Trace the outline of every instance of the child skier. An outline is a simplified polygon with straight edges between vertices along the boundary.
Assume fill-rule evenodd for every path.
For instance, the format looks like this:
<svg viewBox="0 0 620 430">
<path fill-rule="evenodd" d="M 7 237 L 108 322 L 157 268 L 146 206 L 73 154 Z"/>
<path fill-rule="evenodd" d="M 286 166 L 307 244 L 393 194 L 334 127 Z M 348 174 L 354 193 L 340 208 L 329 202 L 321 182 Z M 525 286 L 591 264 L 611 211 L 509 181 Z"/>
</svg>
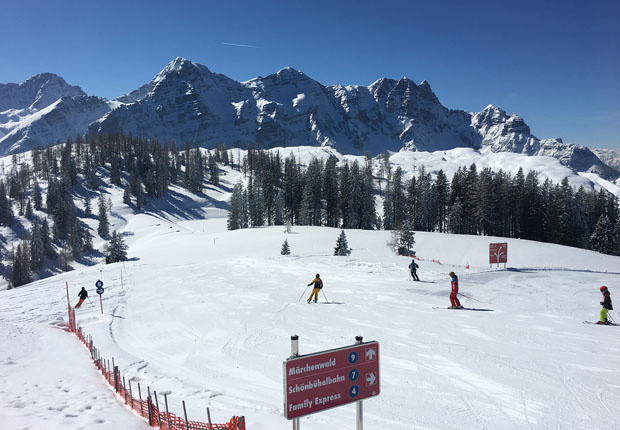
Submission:
<svg viewBox="0 0 620 430">
<path fill-rule="evenodd" d="M 596 324 L 609 324 L 607 317 L 608 311 L 613 309 L 612 302 L 610 296 L 610 292 L 606 286 L 601 286 L 600 289 L 604 299 L 599 303 L 603 306 L 600 312 L 600 319 Z"/>
<path fill-rule="evenodd" d="M 454 272 L 450 272 L 449 275 L 451 278 L 451 290 L 450 299 L 451 305 L 448 309 L 463 309 L 463 307 L 460 303 L 457 296 L 458 294 L 458 278 Z"/>
<path fill-rule="evenodd" d="M 409 266 L 411 275 L 414 281 L 420 281 L 416 271 L 419 266 L 412 258 L 410 265 Z"/>
<path fill-rule="evenodd" d="M 85 289 L 85 287 L 82 287 L 82 288 L 78 294 L 78 295 L 80 298 L 78 302 L 75 306 L 75 308 L 80 308 L 85 299 L 88 297 L 88 293 Z"/>
<path fill-rule="evenodd" d="M 323 283 L 321 279 L 320 280 L 320 276 L 317 272 L 315 279 L 314 278 L 312 282 L 307 285 L 309 286 L 313 284 L 314 284 L 314 287 L 309 298 L 308 297 L 307 304 L 308 302 L 309 304 L 314 296 L 314 302 L 316 303 L 318 299 L 318 294 L 321 289 L 322 289 L 323 285 Z"/>
</svg>

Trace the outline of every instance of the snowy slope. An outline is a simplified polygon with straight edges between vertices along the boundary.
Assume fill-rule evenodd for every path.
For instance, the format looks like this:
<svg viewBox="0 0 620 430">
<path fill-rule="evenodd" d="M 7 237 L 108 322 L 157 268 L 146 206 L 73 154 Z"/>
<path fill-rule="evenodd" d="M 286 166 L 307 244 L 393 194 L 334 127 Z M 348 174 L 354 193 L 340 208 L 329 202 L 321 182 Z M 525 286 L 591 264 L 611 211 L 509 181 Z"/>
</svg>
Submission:
<svg viewBox="0 0 620 430">
<path fill-rule="evenodd" d="M 87 428 L 100 419 L 104 428 L 142 429 L 145 425 L 109 400 L 101 383 L 83 384 L 94 374 L 83 346 L 55 328 L 59 319 L 65 317 L 64 282 L 69 282 L 72 297 L 84 285 L 94 297 L 94 282 L 101 277 L 106 287 L 103 301 L 105 316 L 89 304 L 78 312 L 78 320 L 105 355 L 113 357 L 126 374 L 175 400 L 170 409 L 180 413 L 180 400 L 186 399 L 190 419 L 206 420 L 204 406 L 210 406 L 215 422 L 224 422 L 234 414 L 243 414 L 251 429 L 287 429 L 292 425 L 282 417 L 282 362 L 290 353 L 289 335 L 299 334 L 301 354 L 352 344 L 356 335 L 381 342 L 381 395 L 364 403 L 366 429 L 560 428 L 611 429 L 620 412 L 618 327 L 598 327 L 581 323 L 598 317 L 599 285 L 608 284 L 614 298 L 618 294 L 620 258 L 555 245 L 508 239 L 423 233 L 415 234 L 422 283 L 411 283 L 407 271 L 408 258 L 395 256 L 386 246 L 388 231 L 346 231 L 353 252 L 349 258 L 331 256 L 339 229 L 296 227 L 287 236 L 281 227 L 226 231 L 222 212 L 207 209 L 207 220 L 185 221 L 152 213 L 128 217 L 130 263 L 81 269 L 0 294 L 0 315 L 3 337 L 3 363 L 0 369 L 3 390 L 23 397 L 17 405 L 14 396 L 1 396 L 0 421 L 38 428 L 45 420 L 74 428 Z M 304 429 L 344 429 L 354 427 L 354 406 L 350 405 L 302 419 Z M 449 270 L 459 273 L 462 292 L 476 300 L 463 299 L 464 305 L 489 311 L 450 311 L 431 307 L 448 305 Z M 323 277 L 328 304 L 307 304 L 298 298 L 317 271 Z M 508 270 L 488 268 L 488 242 L 509 242 Z M 60 373 L 45 370 L 43 361 L 23 358 L 40 348 L 17 329 L 46 338 L 43 349 Z M 41 408 L 41 404 L 87 405 L 77 413 Z M 292 256 L 282 256 L 278 253 L 285 238 L 290 242 Z M 27 386 L 12 375 L 27 374 L 33 378 Z M 49 397 L 43 398 L 29 391 L 34 385 Z"/>
</svg>

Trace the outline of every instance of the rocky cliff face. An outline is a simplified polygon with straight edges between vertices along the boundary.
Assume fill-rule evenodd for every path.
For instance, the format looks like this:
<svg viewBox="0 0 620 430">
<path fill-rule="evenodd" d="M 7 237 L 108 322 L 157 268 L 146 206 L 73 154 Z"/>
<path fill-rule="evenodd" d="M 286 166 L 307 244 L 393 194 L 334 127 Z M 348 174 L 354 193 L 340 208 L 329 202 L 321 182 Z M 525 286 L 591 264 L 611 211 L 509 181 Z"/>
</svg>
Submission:
<svg viewBox="0 0 620 430">
<path fill-rule="evenodd" d="M 115 103 L 96 97 L 89 97 L 79 87 L 69 85 L 61 78 L 49 72 L 31 77 L 21 84 L 0 84 L 0 153 L 22 152 L 37 147 L 45 147 L 87 131 L 89 124 L 105 115 Z"/>
<path fill-rule="evenodd" d="M 424 151 L 446 150 L 458 147 L 470 147 L 478 150 L 496 152 L 508 151 L 530 155 L 549 155 L 580 171 L 595 170 L 606 175 L 614 174 L 588 148 L 563 143 L 560 139 L 541 140 L 532 135 L 525 121 L 517 115 L 508 115 L 497 107 L 489 106 L 479 113 L 448 109 L 442 105 L 426 81 L 417 84 L 409 78 L 395 80 L 382 78 L 369 86 L 324 86 L 297 70 L 286 68 L 266 77 L 259 77 L 246 82 L 239 82 L 212 72 L 206 67 L 182 58 L 176 58 L 147 84 L 113 102 L 87 97 L 76 87 L 71 87 L 50 75 L 39 75 L 18 86 L 11 84 L 0 86 L 0 92 L 13 94 L 5 100 L 0 115 L 0 152 L 18 151 L 31 146 L 52 144 L 52 136 L 61 139 L 85 131 L 84 122 L 89 121 L 88 130 L 94 133 L 116 131 L 147 137 L 155 137 L 161 141 L 174 140 L 182 146 L 185 142 L 210 147 L 220 142 L 232 146 L 258 146 L 263 148 L 306 145 L 334 147 L 342 153 L 375 155 L 387 151 L 411 150 Z M 40 116 L 29 118 L 29 127 L 18 124 L 21 117 L 8 118 L 16 109 L 28 109 Z M 62 103 L 55 102 L 42 109 L 43 104 L 53 98 L 55 94 L 62 94 Z M 81 118 L 76 124 L 64 118 L 68 115 Z"/>
</svg>

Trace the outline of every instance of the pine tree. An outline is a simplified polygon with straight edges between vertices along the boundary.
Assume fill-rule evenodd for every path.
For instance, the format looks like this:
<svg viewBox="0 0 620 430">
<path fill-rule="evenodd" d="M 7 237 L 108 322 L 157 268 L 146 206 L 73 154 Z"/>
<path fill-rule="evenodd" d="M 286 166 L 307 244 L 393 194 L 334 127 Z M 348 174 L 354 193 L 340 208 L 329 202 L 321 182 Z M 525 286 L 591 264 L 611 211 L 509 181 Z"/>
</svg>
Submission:
<svg viewBox="0 0 620 430">
<path fill-rule="evenodd" d="M 41 236 L 43 244 L 43 248 L 46 256 L 53 259 L 56 255 L 53 245 L 50 231 L 49 224 L 47 218 L 44 218 L 41 227 Z"/>
<path fill-rule="evenodd" d="M 30 232 L 30 262 L 32 270 L 36 271 L 42 268 L 45 260 L 45 256 L 44 239 L 42 234 L 41 227 L 36 219 L 32 224 Z"/>
<path fill-rule="evenodd" d="M 350 251 L 351 251 L 348 246 L 346 235 L 344 231 L 342 229 L 341 233 L 337 239 L 336 247 L 335 248 L 334 255 L 339 256 L 346 256 L 350 255 Z"/>
<path fill-rule="evenodd" d="M 37 180 L 35 180 L 33 192 L 33 196 L 34 208 L 35 210 L 40 211 L 42 208 L 42 196 L 41 189 Z"/>
<path fill-rule="evenodd" d="M 31 219 L 32 219 L 34 214 L 32 204 L 30 199 L 27 200 L 27 201 L 25 213 L 26 218 L 30 220 Z"/>
<path fill-rule="evenodd" d="M 127 260 L 127 246 L 123 239 L 122 235 L 115 230 L 112 233 L 111 238 L 107 246 L 108 256 L 108 262 L 113 263 Z"/>
<path fill-rule="evenodd" d="M 219 186 L 219 171 L 215 157 L 214 157 L 210 154 L 209 153 L 208 162 L 209 172 L 210 178 L 210 182 L 215 186 Z"/>
<path fill-rule="evenodd" d="M 129 205 L 130 205 L 131 201 L 131 197 L 130 188 L 128 184 L 125 184 L 123 195 L 123 203 Z"/>
<path fill-rule="evenodd" d="M 103 194 L 100 194 L 98 207 L 99 207 L 98 217 L 99 223 L 97 231 L 100 237 L 104 238 L 108 237 L 109 233 L 109 223 L 107 213 L 106 203 Z"/>
<path fill-rule="evenodd" d="M 264 202 L 261 184 L 258 180 L 251 175 L 250 178 L 247 191 L 249 215 L 250 223 L 251 227 L 259 227 L 264 225 L 264 212 L 265 214 Z"/>
<path fill-rule="evenodd" d="M 11 205 L 10 200 L 7 196 L 6 188 L 4 182 L 0 179 L 0 225 L 8 225 L 12 222 L 14 217 Z"/>
<path fill-rule="evenodd" d="M 284 199 L 283 192 L 278 192 L 275 200 L 274 211 L 274 225 L 284 225 Z"/>
<path fill-rule="evenodd" d="M 614 242 L 612 226 L 607 215 L 603 214 L 599 219 L 591 236 L 591 249 L 604 254 L 612 254 Z"/>
<path fill-rule="evenodd" d="M 248 227 L 247 222 L 248 215 L 247 214 L 247 203 L 245 202 L 246 196 L 244 192 L 243 186 L 239 181 L 233 188 L 230 203 L 230 210 L 228 215 L 227 226 L 228 230 L 234 230 Z"/>
<path fill-rule="evenodd" d="M 30 263 L 29 246 L 27 241 L 22 241 L 13 250 L 10 256 L 11 264 L 9 268 L 9 280 L 12 288 L 27 284 L 32 281 L 31 274 Z"/>
<path fill-rule="evenodd" d="M 405 252 L 403 253 L 399 252 L 399 255 L 410 255 L 413 251 L 413 245 L 416 243 L 414 238 L 415 234 L 413 230 L 412 230 L 408 221 L 401 224 L 400 233 L 400 243 L 399 250 Z"/>
<path fill-rule="evenodd" d="M 83 202 L 84 206 L 84 217 L 89 218 L 92 214 L 92 212 L 91 199 L 88 191 L 87 191 L 84 198 Z"/>
<path fill-rule="evenodd" d="M 285 239 L 284 243 L 283 243 L 281 251 L 281 255 L 290 255 L 290 248 L 287 239 Z"/>
<path fill-rule="evenodd" d="M 136 182 L 136 209 L 141 212 L 143 205 L 143 198 L 142 185 L 140 180 L 138 179 Z"/>
<path fill-rule="evenodd" d="M 367 157 L 364 169 L 362 173 L 361 208 L 360 228 L 367 230 L 374 229 L 377 225 L 377 219 L 376 206 L 374 194 L 374 189 L 372 171 L 372 161 Z"/>
<path fill-rule="evenodd" d="M 612 250 L 614 255 L 620 255 L 620 217 L 617 218 L 613 232 L 613 245 Z"/>
<path fill-rule="evenodd" d="M 325 225 L 329 227 L 337 227 L 339 220 L 338 199 L 339 195 L 338 190 L 338 178 L 336 166 L 337 161 L 336 157 L 330 157 L 325 164 L 325 167 L 323 171 L 323 194 L 325 201 Z"/>
<path fill-rule="evenodd" d="M 437 225 L 440 232 L 446 232 L 446 225 L 448 209 L 448 197 L 450 193 L 447 178 L 442 169 L 437 174 L 434 186 L 434 195 L 436 196 L 437 212 Z"/>
</svg>

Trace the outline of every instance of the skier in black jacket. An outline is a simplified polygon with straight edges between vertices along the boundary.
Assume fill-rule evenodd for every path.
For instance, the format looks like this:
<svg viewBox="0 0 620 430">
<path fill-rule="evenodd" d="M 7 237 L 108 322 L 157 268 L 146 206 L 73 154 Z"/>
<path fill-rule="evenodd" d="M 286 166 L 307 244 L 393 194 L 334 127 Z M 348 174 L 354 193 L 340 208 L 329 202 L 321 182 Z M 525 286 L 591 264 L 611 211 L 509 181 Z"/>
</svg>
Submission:
<svg viewBox="0 0 620 430">
<path fill-rule="evenodd" d="M 600 290 L 603 295 L 603 301 L 600 302 L 602 308 L 600 312 L 600 319 L 596 324 L 609 324 L 607 317 L 608 311 L 613 309 L 612 303 L 609 290 L 606 286 L 601 286 Z"/>
<path fill-rule="evenodd" d="M 411 260 L 411 262 L 409 266 L 408 266 L 410 270 L 411 275 L 414 281 L 420 281 L 418 276 L 417 274 L 417 270 L 419 267 L 419 265 L 413 260 Z"/>
<path fill-rule="evenodd" d="M 78 294 L 78 296 L 81 298 L 75 306 L 75 308 L 80 308 L 85 299 L 88 297 L 88 293 L 85 289 L 83 286 L 82 288 Z"/>
</svg>

